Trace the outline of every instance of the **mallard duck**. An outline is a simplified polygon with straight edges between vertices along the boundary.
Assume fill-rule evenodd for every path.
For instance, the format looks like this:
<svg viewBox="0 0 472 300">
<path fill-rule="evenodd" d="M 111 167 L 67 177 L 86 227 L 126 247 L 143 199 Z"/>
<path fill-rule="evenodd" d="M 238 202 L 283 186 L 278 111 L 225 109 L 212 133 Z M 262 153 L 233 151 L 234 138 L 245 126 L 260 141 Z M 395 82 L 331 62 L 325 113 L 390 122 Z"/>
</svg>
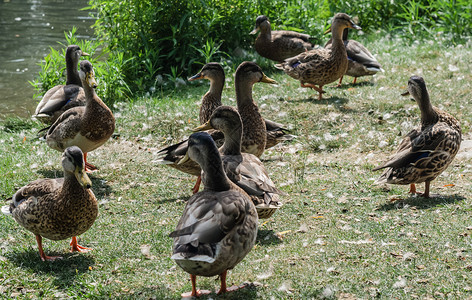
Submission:
<svg viewBox="0 0 472 300">
<path fill-rule="evenodd" d="M 257 106 L 254 102 L 252 96 L 252 87 L 255 82 L 262 82 L 274 84 L 277 83 L 265 75 L 257 64 L 250 62 L 243 62 L 236 71 L 235 80 L 236 98 L 239 112 L 243 121 L 243 125 L 242 152 L 251 153 L 259 157 L 263 153 L 266 142 L 266 135 L 265 122 L 260 114 Z M 186 140 L 170 146 L 158 151 L 155 163 L 165 164 L 184 172 L 192 175 L 199 176 L 201 169 L 195 162 L 189 161 L 183 164 L 177 164 L 185 155 L 188 145 Z M 218 145 L 223 144 L 224 135 L 217 131 L 212 131 L 212 136 Z M 197 182 L 192 190 L 196 194 L 200 183 L 198 178 Z"/>
<path fill-rule="evenodd" d="M 200 131 L 214 129 L 218 130 L 224 133 L 224 144 L 219 150 L 222 157 L 224 170 L 229 179 L 250 195 L 256 207 L 260 219 L 270 217 L 281 205 L 278 194 L 285 194 L 276 188 L 269 176 L 263 164 L 255 155 L 247 153 L 241 153 L 241 140 L 243 128 L 241 119 L 237 110 L 229 106 L 219 106 L 213 113 L 209 121 L 193 130 Z"/>
<path fill-rule="evenodd" d="M 358 77 L 373 75 L 383 70 L 378 62 L 375 58 L 370 52 L 367 48 L 357 41 L 353 40 L 348 40 L 348 28 L 345 28 L 343 32 L 342 38 L 347 51 L 348 61 L 348 66 L 347 70 L 345 74 L 354 78 L 353 84 L 355 84 Z M 330 39 L 325 46 L 325 48 L 331 48 L 332 44 L 332 39 Z M 343 77 L 341 77 L 338 86 L 341 86 L 341 84 Z M 329 29 L 327 32 L 331 30 Z"/>
<path fill-rule="evenodd" d="M 255 48 L 259 55 L 277 62 L 282 62 L 286 59 L 297 55 L 308 50 L 312 50 L 315 46 L 309 40 L 313 38 L 309 35 L 292 31 L 272 31 L 270 22 L 267 16 L 261 15 L 256 18 L 256 22 L 255 29 L 249 34 L 256 34 L 260 29 L 260 33 L 255 41 Z"/>
<path fill-rule="evenodd" d="M 274 84 L 278 83 L 274 80 L 269 78 L 263 73 L 261 68 L 255 63 L 246 61 L 240 64 L 237 69 L 235 75 L 235 85 L 237 108 L 242 120 L 243 126 L 243 136 L 241 146 L 242 152 L 254 154 L 255 156 L 260 157 L 264 151 L 266 143 L 266 124 L 260 113 L 257 105 L 254 101 L 252 95 L 252 88 L 255 83 L 260 82 Z"/>
<path fill-rule="evenodd" d="M 431 105 L 429 96 L 424 79 L 418 76 L 411 76 L 408 82 L 408 90 L 401 95 L 411 95 L 417 103 L 420 109 L 421 115 L 421 126 L 408 133 L 399 146 L 396 152 L 392 158 L 382 165 L 372 170 L 374 171 L 386 168 L 385 171 L 375 183 L 381 184 L 384 183 L 405 185 L 410 184 L 410 193 L 416 194 L 416 188 L 415 184 L 425 182 L 425 190 L 422 196 L 426 198 L 430 198 L 430 183 L 448 167 L 459 150 L 461 142 L 461 130 L 459 122 L 451 115 Z"/>
<path fill-rule="evenodd" d="M 192 292 L 188 294 L 183 294 L 182 297 L 198 296 L 203 293 L 196 289 L 196 276 L 204 276 L 208 277 L 220 275 L 221 283 L 218 295 L 236 288 L 226 288 L 226 279 L 227 271 L 235 267 L 253 248 L 257 234 L 258 219 L 255 207 L 247 194 L 228 179 L 223 169 L 222 161 L 215 143 L 208 133 L 204 132 L 191 134 L 188 143 L 188 157 L 199 164 L 203 171 L 202 179 L 204 184 L 204 190 L 193 195 L 188 201 L 176 228 L 169 236 L 174 238 L 173 254 L 171 258 L 185 271 L 190 274 L 192 285 Z"/>
<path fill-rule="evenodd" d="M 190 81 L 201 79 L 208 79 L 210 82 L 210 88 L 208 92 L 202 97 L 202 102 L 200 108 L 199 117 L 200 125 L 208 121 L 213 111 L 218 107 L 222 105 L 221 98 L 223 89 L 225 82 L 225 74 L 222 66 L 218 63 L 211 62 L 204 65 L 200 72 L 196 74 L 188 79 Z"/>
<path fill-rule="evenodd" d="M 97 168 L 87 162 L 87 153 L 97 148 L 106 142 L 110 138 L 114 131 L 115 125 L 115 120 L 112 112 L 106 105 L 97 95 L 94 89 L 97 85 L 94 76 L 94 71 L 92 65 L 89 61 L 85 60 L 80 63 L 80 76 L 85 94 L 86 101 L 86 105 L 72 108 L 63 113 L 48 129 L 45 138 L 48 146 L 56 150 L 61 151 L 70 146 L 74 145 L 79 147 L 83 151 L 86 169 L 92 170 Z"/>
<path fill-rule="evenodd" d="M 223 69 L 219 63 L 207 63 L 201 70 L 201 71 L 188 79 L 190 81 L 201 79 L 206 79 L 210 80 L 210 89 L 202 98 L 202 102 L 199 115 L 200 124 L 203 124 L 208 121 L 213 111 L 222 104 L 221 98 L 225 80 L 225 74 Z M 266 119 L 264 119 L 266 127 L 266 144 L 265 149 L 270 148 L 284 141 L 289 141 L 295 138 L 295 136 L 290 134 L 288 129 L 282 124 Z M 217 141 L 217 145 L 220 146 L 222 142 Z M 220 134 L 217 136 L 223 138 Z M 215 138 L 214 134 L 211 135 Z"/>
<path fill-rule="evenodd" d="M 48 90 L 36 108 L 33 118 L 47 124 L 51 124 L 55 122 L 60 115 L 68 109 L 77 106 L 81 106 L 85 105 L 85 95 L 78 72 L 78 63 L 81 56 L 88 56 L 87 52 L 83 52 L 79 46 L 75 45 L 71 45 L 67 47 L 65 56 L 66 62 L 66 85 L 58 85 Z"/>
<path fill-rule="evenodd" d="M 12 215 L 16 222 L 29 231 L 35 234 L 41 259 L 45 261 L 52 261 L 62 257 L 45 255 L 42 245 L 42 236 L 51 240 L 62 240 L 72 237 L 71 246 L 71 251 L 86 252 L 91 249 L 78 245 L 76 237 L 85 232 L 92 226 L 98 214 L 98 208 L 97 201 L 91 189 L 91 181 L 84 171 L 83 154 L 79 147 L 73 146 L 65 149 L 62 158 L 62 165 L 64 172 L 64 178 L 54 179 L 38 179 L 19 189 L 12 198 L 11 204 L 2 208 L 3 213 Z"/>
<path fill-rule="evenodd" d="M 274 65 L 278 68 L 282 70 L 291 77 L 300 81 L 302 87 L 309 87 L 315 89 L 319 94 L 319 100 L 322 100 L 323 85 L 333 82 L 345 74 L 348 64 L 346 49 L 342 40 L 342 33 L 345 28 L 362 29 L 354 23 L 347 14 L 339 13 L 334 16 L 331 27 L 332 35 L 332 47 L 328 49 L 324 48 L 314 49 L 300 54 L 294 57 L 286 59 L 283 63 Z"/>
</svg>

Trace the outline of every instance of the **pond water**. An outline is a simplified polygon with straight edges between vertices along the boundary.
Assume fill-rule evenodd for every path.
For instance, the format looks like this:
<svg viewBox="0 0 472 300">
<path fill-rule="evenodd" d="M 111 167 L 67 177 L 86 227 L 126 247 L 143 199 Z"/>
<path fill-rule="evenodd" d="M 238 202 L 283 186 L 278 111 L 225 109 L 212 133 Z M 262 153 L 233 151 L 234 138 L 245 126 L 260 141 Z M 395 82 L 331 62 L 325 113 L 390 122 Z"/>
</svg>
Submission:
<svg viewBox="0 0 472 300">
<path fill-rule="evenodd" d="M 33 99 L 35 91 L 29 82 L 35 79 L 40 69 L 39 63 L 49 52 L 50 46 L 57 50 L 63 47 L 58 42 L 65 44 L 64 32 L 69 32 L 73 26 L 77 27 L 77 36 L 81 38 L 89 38 L 93 33 L 91 26 L 95 21 L 93 17 L 89 16 L 90 10 L 79 10 L 88 5 L 88 0 L 47 0 L 43 1 L 37 0 L 0 0 L 0 119 L 10 116 L 30 117 L 40 99 Z"/>
</svg>

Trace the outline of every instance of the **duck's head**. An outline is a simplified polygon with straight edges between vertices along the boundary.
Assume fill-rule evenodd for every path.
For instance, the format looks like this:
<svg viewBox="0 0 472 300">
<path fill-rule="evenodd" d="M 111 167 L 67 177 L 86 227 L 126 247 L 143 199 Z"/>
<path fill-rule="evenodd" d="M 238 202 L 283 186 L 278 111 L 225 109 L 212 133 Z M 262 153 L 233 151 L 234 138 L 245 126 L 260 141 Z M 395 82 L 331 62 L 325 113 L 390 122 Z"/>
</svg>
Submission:
<svg viewBox="0 0 472 300">
<path fill-rule="evenodd" d="M 411 95 L 411 100 L 414 101 L 416 100 L 417 102 L 427 97 L 427 90 L 425 82 L 423 78 L 419 76 L 411 76 L 408 81 L 408 89 L 400 95 L 405 96 Z"/>
<path fill-rule="evenodd" d="M 95 78 L 95 74 L 91 63 L 87 60 L 83 60 L 80 64 L 80 69 L 79 73 L 80 79 L 81 79 L 84 86 L 86 85 L 92 88 L 96 88 L 97 84 Z"/>
<path fill-rule="evenodd" d="M 344 13 L 337 13 L 334 17 L 332 21 L 331 30 L 334 30 L 334 28 L 342 28 L 343 31 L 346 28 L 350 28 L 360 30 L 361 28 L 360 26 L 356 25 L 348 15 Z"/>
<path fill-rule="evenodd" d="M 250 83 L 262 82 L 272 84 L 277 84 L 276 81 L 268 77 L 264 74 L 262 70 L 256 63 L 247 61 L 240 64 L 237 69 L 235 75 L 235 81 L 237 82 L 242 80 L 252 82 Z"/>
<path fill-rule="evenodd" d="M 89 54 L 81 50 L 81 48 L 77 45 L 69 45 L 66 50 L 66 60 L 71 59 L 76 62 L 78 62 L 81 56 L 89 56 Z"/>
<path fill-rule="evenodd" d="M 192 81 L 200 79 L 207 79 L 211 81 L 215 80 L 218 78 L 223 78 L 223 80 L 225 76 L 224 71 L 222 67 L 219 63 L 211 62 L 204 65 L 200 72 L 189 78 L 188 77 L 188 81 Z"/>
<path fill-rule="evenodd" d="M 241 118 L 238 112 L 235 108 L 228 106 L 221 106 L 215 109 L 210 118 L 207 122 L 196 128 L 192 130 L 196 132 L 205 130 L 214 129 L 219 130 L 225 133 L 232 133 L 230 132 L 236 130 L 242 133 L 242 123 Z M 225 134 L 225 139 L 227 135 Z"/>
<path fill-rule="evenodd" d="M 62 165 L 65 173 L 69 173 L 73 174 L 81 186 L 82 185 L 86 189 L 90 188 L 92 184 L 90 179 L 85 171 L 85 165 L 83 157 L 83 152 L 79 147 L 75 146 L 70 147 L 66 148 L 63 154 L 62 159 Z"/>
<path fill-rule="evenodd" d="M 261 15 L 256 18 L 256 22 L 254 30 L 249 33 L 251 34 L 255 34 L 260 30 L 264 32 L 266 29 L 270 29 L 270 22 L 267 16 L 263 15 Z"/>
<path fill-rule="evenodd" d="M 214 141 L 210 135 L 206 132 L 198 132 L 191 135 L 188 140 L 188 149 L 185 157 L 180 160 L 177 164 L 181 164 L 185 162 L 190 159 L 198 163 L 203 170 L 208 169 L 208 165 L 215 163 L 221 164 L 221 159 L 216 145 Z"/>
</svg>

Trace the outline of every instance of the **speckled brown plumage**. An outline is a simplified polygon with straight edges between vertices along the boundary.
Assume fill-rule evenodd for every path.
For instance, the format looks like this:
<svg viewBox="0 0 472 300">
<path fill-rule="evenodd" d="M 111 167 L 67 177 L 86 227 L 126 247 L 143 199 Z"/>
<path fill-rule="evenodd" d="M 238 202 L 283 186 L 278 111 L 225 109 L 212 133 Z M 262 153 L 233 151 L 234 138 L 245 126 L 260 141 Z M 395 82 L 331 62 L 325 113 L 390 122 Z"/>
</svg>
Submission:
<svg viewBox="0 0 472 300">
<path fill-rule="evenodd" d="M 360 29 L 360 27 L 354 24 L 347 14 L 339 13 L 334 16 L 331 27 L 332 33 L 332 47 L 328 49 L 322 48 L 316 49 L 302 53 L 294 57 L 286 59 L 283 63 L 275 65 L 291 77 L 300 81 L 302 87 L 310 87 L 318 91 L 320 100 L 324 91 L 322 89 L 323 85 L 333 82 L 345 74 L 348 64 L 346 50 L 342 39 L 342 35 L 344 28 L 349 28 Z"/>
<path fill-rule="evenodd" d="M 242 152 L 254 154 L 255 156 L 260 157 L 264 151 L 266 143 L 266 127 L 265 122 L 260 113 L 257 105 L 254 101 L 252 95 L 252 88 L 255 83 L 259 82 L 272 83 L 277 83 L 266 76 L 258 65 L 252 62 L 243 62 L 237 68 L 235 76 L 235 84 L 237 108 L 243 123 L 243 136 L 241 146 Z"/>
<path fill-rule="evenodd" d="M 281 62 L 288 58 L 295 56 L 305 51 L 312 50 L 314 46 L 310 41 L 311 37 L 307 34 L 300 33 L 292 31 L 272 31 L 269 19 L 265 15 L 257 16 L 255 28 L 250 34 L 255 34 L 260 29 L 260 33 L 255 41 L 255 48 L 259 55 L 277 62 Z"/>
<path fill-rule="evenodd" d="M 429 197 L 429 190 L 430 182 L 443 172 L 450 164 L 459 150 L 461 142 L 461 130 L 459 122 L 451 115 L 431 105 L 429 95 L 423 78 L 416 76 L 412 76 L 408 82 L 408 90 L 404 95 L 411 95 L 417 102 L 421 112 L 421 124 L 420 128 L 412 130 L 403 140 L 399 146 L 394 156 L 388 161 L 373 171 L 386 168 L 385 171 L 375 183 L 404 184 L 402 185 L 411 184 L 411 192 L 417 192 L 413 184 L 425 182 L 425 188 L 424 197 Z"/>
<path fill-rule="evenodd" d="M 66 149 L 63 154 L 62 163 L 64 171 L 64 178 L 56 179 L 39 179 L 34 181 L 18 190 L 12 198 L 12 202 L 10 205 L 10 211 L 16 222 L 37 236 L 44 237 L 53 240 L 61 240 L 77 236 L 85 232 L 92 226 L 98 215 L 98 208 L 97 201 L 92 191 L 90 190 L 91 182 L 84 171 L 83 152 L 77 147 L 73 146 Z M 48 256 L 43 256 L 41 245 L 39 245 L 42 260 L 47 260 Z"/>
<path fill-rule="evenodd" d="M 66 85 L 57 85 L 47 91 L 40 102 L 37 106 L 34 114 L 32 117 L 46 124 L 52 124 L 67 110 L 74 107 L 85 105 L 85 95 L 77 68 L 80 56 L 87 56 L 88 54 L 82 51 L 78 45 L 69 45 L 65 53 L 66 63 Z"/>
<path fill-rule="evenodd" d="M 115 120 L 112 112 L 100 98 L 96 94 L 94 88 L 97 86 L 94 78 L 94 72 L 91 63 L 85 60 L 80 63 L 80 75 L 86 97 L 86 105 L 72 108 L 63 113 L 49 129 L 45 137 L 48 145 L 55 150 L 62 151 L 66 148 L 74 145 L 79 147 L 85 154 L 101 146 L 110 138 L 114 131 L 115 127 Z"/>
<path fill-rule="evenodd" d="M 174 244 L 172 257 L 181 268 L 192 275 L 192 296 L 198 295 L 195 285 L 195 276 L 210 276 L 221 275 L 221 288 L 219 293 L 226 293 L 226 272 L 240 262 L 249 252 L 253 248 L 257 233 L 257 226 L 258 220 L 256 210 L 248 195 L 228 179 L 223 170 L 222 162 L 215 143 L 206 132 L 192 134 L 189 139 L 189 147 L 188 154 L 191 159 L 198 162 L 204 171 L 202 179 L 205 187 L 204 191 L 197 193 L 189 199 L 175 230 L 169 236 L 174 238 Z"/>
<path fill-rule="evenodd" d="M 354 77 L 354 84 L 356 81 L 357 77 L 367 76 L 376 74 L 378 72 L 383 71 L 379 63 L 366 47 L 357 41 L 353 40 L 348 40 L 348 28 L 345 28 L 343 32 L 343 37 L 342 37 L 346 50 L 348 58 L 348 67 L 345 74 L 346 75 Z M 330 48 L 332 45 L 332 39 L 330 39 L 325 46 L 325 48 Z M 341 85 L 342 77 L 341 77 L 340 81 L 338 85 Z"/>
</svg>

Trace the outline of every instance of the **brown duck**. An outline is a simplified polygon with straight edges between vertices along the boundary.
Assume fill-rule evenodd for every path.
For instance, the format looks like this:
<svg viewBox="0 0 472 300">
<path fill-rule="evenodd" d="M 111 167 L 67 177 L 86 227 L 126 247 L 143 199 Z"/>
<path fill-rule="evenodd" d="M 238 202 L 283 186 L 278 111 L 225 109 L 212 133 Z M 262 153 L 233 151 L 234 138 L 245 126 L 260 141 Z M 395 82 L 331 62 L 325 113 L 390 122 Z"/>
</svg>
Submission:
<svg viewBox="0 0 472 300">
<path fill-rule="evenodd" d="M 405 185 L 410 184 L 410 193 L 416 194 L 416 188 L 415 184 L 425 182 L 425 190 L 422 196 L 426 198 L 430 198 L 430 183 L 448 167 L 459 150 L 461 142 L 461 130 L 459 122 L 451 115 L 431 105 L 429 96 L 424 79 L 418 76 L 411 76 L 408 82 L 408 90 L 401 95 L 411 95 L 417 103 L 420 109 L 421 115 L 421 126 L 408 133 L 399 146 L 392 158 L 382 165 L 372 170 L 386 169 L 385 171 L 376 182 L 378 185 L 384 183 Z"/>
<path fill-rule="evenodd" d="M 228 179 L 223 169 L 222 161 L 215 143 L 211 137 L 205 132 L 191 134 L 188 143 L 188 157 L 196 162 L 201 166 L 204 186 L 204 190 L 193 195 L 188 201 L 175 230 L 169 236 L 174 239 L 172 259 L 185 271 L 190 274 L 192 285 L 192 291 L 181 295 L 184 297 L 193 296 L 195 297 L 210 292 L 197 290 L 196 285 L 196 276 L 203 276 L 209 277 L 219 275 L 221 283 L 218 295 L 237 289 L 237 287 L 226 287 L 226 281 L 227 271 L 233 268 L 248 254 L 255 244 L 258 226 L 258 219 L 255 207 L 248 195 Z"/>
<path fill-rule="evenodd" d="M 316 49 L 302 53 L 294 57 L 286 59 L 283 63 L 274 66 L 282 70 L 291 77 L 300 81 L 302 87 L 309 87 L 315 89 L 319 94 L 319 100 L 321 100 L 323 91 L 322 87 L 327 84 L 335 81 L 345 74 L 348 66 L 348 62 L 346 50 L 342 38 L 343 30 L 346 28 L 360 29 L 350 18 L 347 14 L 339 13 L 334 16 L 331 27 L 332 33 L 332 47 L 328 49 L 322 48 Z"/>
<path fill-rule="evenodd" d="M 11 205 L 1 209 L 3 213 L 12 215 L 16 222 L 29 231 L 35 234 L 41 259 L 49 261 L 62 258 L 58 256 L 45 256 L 42 245 L 42 237 L 54 240 L 62 240 L 72 237 L 71 246 L 71 251 L 86 252 L 91 249 L 78 245 L 76 237 L 85 232 L 92 226 L 98 215 L 98 207 L 96 198 L 90 189 L 91 182 L 84 170 L 83 152 L 77 147 L 73 146 L 65 149 L 62 158 L 62 165 L 64 172 L 64 178 L 54 179 L 38 179 L 21 188 L 13 195 Z"/>
<path fill-rule="evenodd" d="M 66 85 L 57 85 L 47 91 L 38 105 L 37 105 L 33 118 L 47 124 L 51 124 L 55 122 L 60 115 L 72 107 L 85 105 L 85 95 L 78 72 L 78 63 L 81 56 L 88 56 L 87 52 L 83 52 L 79 46 L 75 45 L 71 45 L 67 47 L 65 56 L 66 60 Z"/>
<path fill-rule="evenodd" d="M 286 59 L 297 55 L 308 50 L 312 50 L 315 46 L 309 40 L 313 38 L 309 35 L 292 31 L 272 31 L 270 22 L 267 16 L 261 15 L 256 18 L 256 22 L 255 29 L 249 34 L 256 34 L 260 29 L 260 33 L 255 41 L 255 49 L 261 56 L 277 62 L 282 62 Z"/>
<path fill-rule="evenodd" d="M 347 70 L 345 74 L 354 78 L 353 84 L 355 84 L 358 77 L 375 75 L 378 72 L 384 72 L 380 64 L 366 47 L 357 41 L 348 39 L 348 28 L 345 28 L 343 32 L 343 36 L 342 38 L 347 51 L 348 59 L 348 66 Z M 330 39 L 325 46 L 325 48 L 331 48 L 332 44 L 332 39 Z M 341 84 L 343 77 L 341 77 L 338 86 L 341 86 Z"/>
<path fill-rule="evenodd" d="M 110 138 L 114 131 L 115 127 L 115 120 L 112 112 L 106 105 L 97 95 L 94 89 L 97 85 L 94 76 L 94 71 L 90 62 L 85 60 L 80 63 L 80 70 L 79 74 L 83 85 L 86 101 L 86 105 L 72 108 L 63 113 L 49 128 L 45 137 L 48 146 L 58 151 L 62 151 L 66 148 L 74 145 L 79 147 L 83 151 L 86 169 L 93 170 L 97 168 L 87 162 L 87 152 L 94 150 L 102 145 Z"/>
</svg>

